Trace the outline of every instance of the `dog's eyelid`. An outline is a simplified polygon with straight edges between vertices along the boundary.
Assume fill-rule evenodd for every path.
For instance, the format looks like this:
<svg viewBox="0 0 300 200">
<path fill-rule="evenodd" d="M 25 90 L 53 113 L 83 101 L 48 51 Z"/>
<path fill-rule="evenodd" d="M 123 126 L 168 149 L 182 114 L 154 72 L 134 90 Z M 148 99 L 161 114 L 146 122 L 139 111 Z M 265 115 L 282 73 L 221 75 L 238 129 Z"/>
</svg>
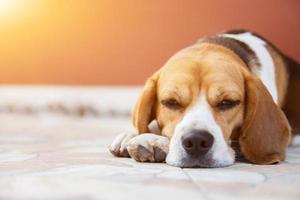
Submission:
<svg viewBox="0 0 300 200">
<path fill-rule="evenodd" d="M 224 111 L 235 107 L 239 105 L 240 105 L 241 101 L 239 100 L 232 100 L 228 99 L 224 99 L 218 103 L 217 106 L 219 110 Z"/>
<path fill-rule="evenodd" d="M 180 96 L 175 92 L 174 92 L 170 94 L 168 93 L 164 93 L 166 94 L 161 95 L 160 99 L 161 99 L 160 101 L 162 104 L 168 102 L 176 102 L 181 105 L 185 105 L 184 104 L 182 100 L 181 96 Z"/>
<path fill-rule="evenodd" d="M 175 110 L 177 110 L 183 107 L 182 106 L 175 98 L 168 98 L 166 99 L 161 100 L 161 104 L 169 108 Z"/>
<path fill-rule="evenodd" d="M 182 88 L 170 88 L 162 89 L 159 94 L 159 98 L 162 100 L 175 99 L 180 105 L 185 106 L 189 104 L 191 100 L 190 90 L 184 87 L 180 87 Z"/>
<path fill-rule="evenodd" d="M 217 95 L 216 100 L 218 100 L 220 102 L 223 100 L 236 101 L 242 98 L 241 94 L 239 92 L 233 91 L 225 91 L 227 92 L 223 91 L 225 92 L 221 92 Z"/>
</svg>

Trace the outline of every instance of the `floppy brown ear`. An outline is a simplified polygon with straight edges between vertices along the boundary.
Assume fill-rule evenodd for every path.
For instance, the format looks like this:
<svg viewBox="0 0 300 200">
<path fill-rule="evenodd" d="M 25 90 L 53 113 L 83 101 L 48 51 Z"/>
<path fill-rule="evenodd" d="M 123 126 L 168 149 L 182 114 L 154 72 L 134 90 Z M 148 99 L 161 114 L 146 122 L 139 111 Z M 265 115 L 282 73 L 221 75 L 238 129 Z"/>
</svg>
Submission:
<svg viewBox="0 0 300 200">
<path fill-rule="evenodd" d="M 159 73 L 160 72 L 156 72 L 153 76 L 148 79 L 136 104 L 133 111 L 133 124 L 136 129 L 138 133 L 138 134 L 143 133 L 149 132 L 148 124 L 155 118 L 155 107 L 157 96 L 157 84 Z"/>
<path fill-rule="evenodd" d="M 291 130 L 286 117 L 280 108 L 276 105 L 267 89 L 260 80 L 252 75 L 247 74 L 245 81 L 246 89 L 245 116 L 243 125 L 241 129 L 241 134 L 239 140 L 241 150 L 247 160 L 254 163 L 261 164 L 273 164 L 284 160 L 287 147 L 290 140 Z"/>
</svg>

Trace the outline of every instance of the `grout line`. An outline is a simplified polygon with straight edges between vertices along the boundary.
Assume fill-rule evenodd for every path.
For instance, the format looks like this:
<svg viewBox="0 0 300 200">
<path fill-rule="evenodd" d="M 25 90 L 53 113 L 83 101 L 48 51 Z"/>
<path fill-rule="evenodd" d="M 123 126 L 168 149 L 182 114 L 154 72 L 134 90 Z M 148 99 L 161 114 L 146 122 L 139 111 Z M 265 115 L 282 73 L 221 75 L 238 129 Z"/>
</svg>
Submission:
<svg viewBox="0 0 300 200">
<path fill-rule="evenodd" d="M 207 197 L 207 193 L 208 192 L 204 191 L 204 189 L 199 186 L 190 175 L 185 169 L 181 169 L 183 172 L 189 179 L 195 187 L 197 190 L 201 190 L 199 192 L 202 196 L 204 199 L 211 200 L 211 199 L 208 195 Z"/>
</svg>

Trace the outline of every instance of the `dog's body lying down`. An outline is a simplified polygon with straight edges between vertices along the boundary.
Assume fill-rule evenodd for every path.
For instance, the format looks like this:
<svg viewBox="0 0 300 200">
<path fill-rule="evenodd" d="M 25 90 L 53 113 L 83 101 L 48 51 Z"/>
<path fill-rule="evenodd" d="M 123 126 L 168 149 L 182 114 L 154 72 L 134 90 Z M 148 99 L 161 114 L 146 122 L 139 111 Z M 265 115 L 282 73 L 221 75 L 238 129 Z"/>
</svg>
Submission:
<svg viewBox="0 0 300 200">
<path fill-rule="evenodd" d="M 170 165 L 182 167 L 221 167 L 233 164 L 237 153 L 232 148 L 232 143 L 237 143 L 241 154 L 250 162 L 258 164 L 269 164 L 278 163 L 284 160 L 286 151 L 291 135 L 291 129 L 287 117 L 294 130 L 298 130 L 300 123 L 300 109 L 298 105 L 300 101 L 299 89 L 300 77 L 300 68 L 298 64 L 285 56 L 271 44 L 257 34 L 240 30 L 234 30 L 201 39 L 195 44 L 180 51 L 168 60 L 164 66 L 148 79 L 135 107 L 133 115 L 133 123 L 139 135 L 131 134 L 123 134 L 118 136 L 110 146 L 110 151 L 117 156 L 130 156 L 138 161 L 147 162 L 161 162 L 165 161 Z M 156 134 L 151 133 L 148 126 L 152 120 L 156 120 L 160 131 Z"/>
</svg>

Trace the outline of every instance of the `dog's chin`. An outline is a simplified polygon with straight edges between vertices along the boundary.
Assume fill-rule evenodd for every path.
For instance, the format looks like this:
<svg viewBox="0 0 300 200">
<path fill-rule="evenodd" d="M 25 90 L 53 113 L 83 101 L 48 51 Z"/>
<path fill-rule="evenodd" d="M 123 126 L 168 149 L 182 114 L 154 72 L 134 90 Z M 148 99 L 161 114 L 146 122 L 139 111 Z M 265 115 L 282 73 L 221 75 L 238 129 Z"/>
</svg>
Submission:
<svg viewBox="0 0 300 200">
<path fill-rule="evenodd" d="M 183 156 L 185 157 L 175 159 L 171 156 L 168 155 L 166 159 L 166 163 L 169 165 L 182 168 L 220 168 L 229 166 L 234 164 L 234 158 L 220 161 L 213 159 L 212 158 L 211 154 L 207 154 L 204 158 L 199 159 L 188 155 Z"/>
<path fill-rule="evenodd" d="M 186 168 L 220 168 L 229 166 L 233 164 L 233 162 L 221 163 L 214 160 L 208 160 L 202 161 L 186 159 L 182 159 L 181 161 L 176 161 L 168 160 L 167 158 L 166 162 L 167 164 L 175 167 Z"/>
</svg>

